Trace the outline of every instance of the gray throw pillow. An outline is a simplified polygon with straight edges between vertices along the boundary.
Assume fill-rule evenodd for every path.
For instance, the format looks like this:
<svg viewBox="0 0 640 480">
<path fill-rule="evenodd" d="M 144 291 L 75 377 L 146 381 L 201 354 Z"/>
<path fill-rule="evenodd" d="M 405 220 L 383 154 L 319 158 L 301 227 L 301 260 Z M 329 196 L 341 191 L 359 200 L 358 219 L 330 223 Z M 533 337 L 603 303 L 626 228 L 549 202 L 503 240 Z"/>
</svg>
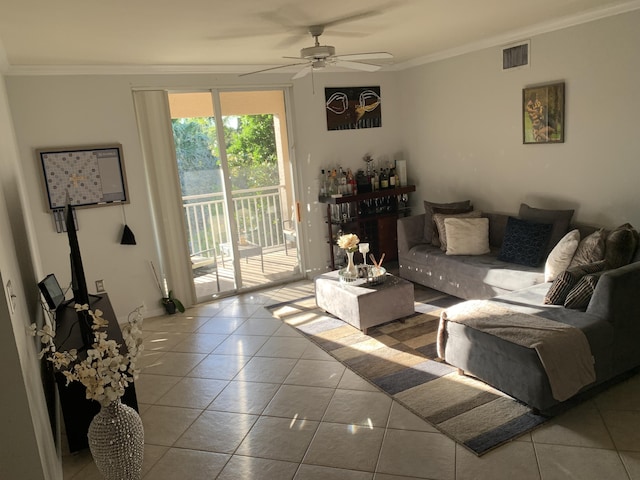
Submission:
<svg viewBox="0 0 640 480">
<path fill-rule="evenodd" d="M 616 268 L 629 264 L 637 247 L 639 240 L 639 234 L 629 223 L 625 223 L 608 233 L 605 242 L 605 258 L 610 268 Z"/>
<path fill-rule="evenodd" d="M 522 202 L 519 212 L 519 218 L 539 223 L 550 223 L 553 225 L 546 251 L 547 255 L 569 230 L 571 220 L 574 213 L 574 209 L 562 210 L 554 210 L 534 208 Z"/>
<path fill-rule="evenodd" d="M 570 268 L 582 265 L 589 264 L 605 259 L 605 251 L 607 232 L 603 229 L 599 229 L 581 240 L 570 264 Z"/>
<path fill-rule="evenodd" d="M 433 207 L 448 209 L 471 208 L 471 203 L 470 199 L 465 201 L 447 203 L 440 203 L 428 201 L 424 201 L 425 212 L 424 233 L 424 240 L 431 245 L 434 234 L 433 215 Z"/>
</svg>

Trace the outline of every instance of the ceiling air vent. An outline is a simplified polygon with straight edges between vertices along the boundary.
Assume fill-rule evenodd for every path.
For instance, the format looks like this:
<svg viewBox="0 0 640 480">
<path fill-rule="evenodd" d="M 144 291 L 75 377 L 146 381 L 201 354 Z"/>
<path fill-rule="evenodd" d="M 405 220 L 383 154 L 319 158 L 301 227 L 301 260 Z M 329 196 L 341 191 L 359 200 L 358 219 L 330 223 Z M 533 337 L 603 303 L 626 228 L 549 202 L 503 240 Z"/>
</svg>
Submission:
<svg viewBox="0 0 640 480">
<path fill-rule="evenodd" d="M 502 67 L 503 71 L 528 66 L 530 61 L 530 40 L 516 44 L 507 46 L 502 48 Z"/>
</svg>

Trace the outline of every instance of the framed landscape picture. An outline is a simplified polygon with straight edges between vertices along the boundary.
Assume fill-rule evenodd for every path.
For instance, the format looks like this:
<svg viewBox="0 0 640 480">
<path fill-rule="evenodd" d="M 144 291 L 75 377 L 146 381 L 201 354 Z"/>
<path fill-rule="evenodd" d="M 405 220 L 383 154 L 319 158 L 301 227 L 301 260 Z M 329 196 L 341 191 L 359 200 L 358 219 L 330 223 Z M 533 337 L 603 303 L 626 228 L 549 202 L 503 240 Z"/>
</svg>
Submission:
<svg viewBox="0 0 640 480">
<path fill-rule="evenodd" d="M 558 143 L 564 143 L 565 122 L 564 115 L 565 93 L 565 84 L 563 82 L 553 84 L 524 88 L 522 97 L 523 133 L 523 144 Z"/>
</svg>

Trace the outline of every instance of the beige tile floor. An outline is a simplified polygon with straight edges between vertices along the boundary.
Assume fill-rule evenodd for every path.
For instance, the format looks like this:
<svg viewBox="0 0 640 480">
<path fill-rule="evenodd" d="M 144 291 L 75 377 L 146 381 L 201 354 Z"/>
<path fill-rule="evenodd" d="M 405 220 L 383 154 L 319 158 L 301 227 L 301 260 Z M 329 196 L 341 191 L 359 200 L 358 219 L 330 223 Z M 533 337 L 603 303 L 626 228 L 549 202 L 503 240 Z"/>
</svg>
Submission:
<svg viewBox="0 0 640 480">
<path fill-rule="evenodd" d="M 371 386 L 288 326 L 273 318 L 262 306 L 313 293 L 312 282 L 301 282 L 255 294 L 246 294 L 190 309 L 186 314 L 144 320 L 145 346 L 144 369 L 136 385 L 145 432 L 144 480 L 256 479 L 261 480 L 399 480 L 403 479 L 466 480 L 500 479 L 537 480 L 595 480 L 640 479 L 640 374 L 508 444 L 478 458 Z M 100 478 L 88 451 L 63 457 L 64 479 L 89 480 Z M 434 292 L 416 288 L 416 299 Z"/>
</svg>

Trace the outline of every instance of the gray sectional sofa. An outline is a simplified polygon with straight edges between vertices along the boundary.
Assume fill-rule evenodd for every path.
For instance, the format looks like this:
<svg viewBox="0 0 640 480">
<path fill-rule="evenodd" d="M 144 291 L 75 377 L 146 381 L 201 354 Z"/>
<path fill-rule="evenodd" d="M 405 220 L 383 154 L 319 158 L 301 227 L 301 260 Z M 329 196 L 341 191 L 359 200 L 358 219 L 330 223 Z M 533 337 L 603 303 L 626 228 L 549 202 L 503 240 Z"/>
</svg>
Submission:
<svg viewBox="0 0 640 480">
<path fill-rule="evenodd" d="M 640 302 L 635 298 L 640 292 L 640 248 L 636 249 L 630 264 L 606 271 L 600 276 L 586 310 L 573 310 L 560 305 L 548 305 L 543 302 L 552 283 L 544 281 L 544 265 L 531 267 L 500 261 L 498 257 L 508 215 L 484 213 L 489 220 L 489 241 L 492 252 L 482 255 L 446 255 L 439 247 L 428 244 L 424 239 L 425 214 L 398 219 L 398 242 L 399 276 L 408 280 L 467 300 L 487 298 L 487 303 L 507 308 L 512 311 L 544 318 L 576 327 L 584 332 L 593 356 L 596 380 L 579 391 L 584 391 L 640 366 L 640 349 L 637 344 L 640 337 Z M 554 397 L 546 372 L 535 350 L 518 345 L 458 323 L 448 322 L 441 335 L 443 358 L 446 362 L 476 377 L 541 412 L 551 412 L 564 402 Z M 593 227 L 571 227 L 579 229 L 583 238 L 597 229 Z"/>
</svg>

